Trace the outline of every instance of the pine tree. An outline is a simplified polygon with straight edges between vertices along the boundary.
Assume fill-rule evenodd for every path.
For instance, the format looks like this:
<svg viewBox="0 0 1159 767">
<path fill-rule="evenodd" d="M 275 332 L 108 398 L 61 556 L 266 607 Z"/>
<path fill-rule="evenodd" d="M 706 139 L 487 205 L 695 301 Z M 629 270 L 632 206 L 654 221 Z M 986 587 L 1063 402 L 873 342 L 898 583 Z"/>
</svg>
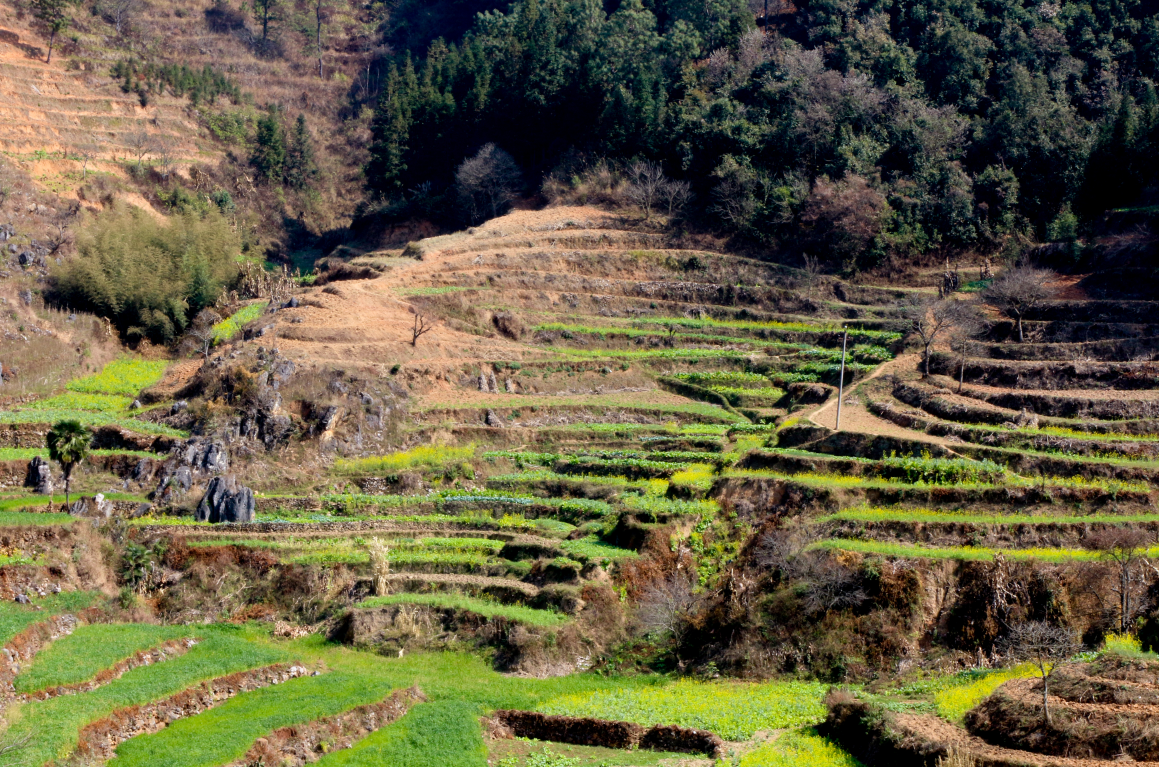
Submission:
<svg viewBox="0 0 1159 767">
<path fill-rule="evenodd" d="M 287 156 L 284 132 L 275 111 L 272 110 L 258 120 L 256 128 L 256 145 L 251 160 L 261 177 L 270 182 L 281 182 L 285 171 Z"/>
<path fill-rule="evenodd" d="M 31 9 L 35 17 L 47 27 L 50 33 L 49 46 L 46 63 L 50 63 L 57 35 L 69 26 L 71 20 L 68 14 L 69 8 L 75 4 L 77 0 L 31 0 Z"/>
<path fill-rule="evenodd" d="M 314 158 L 314 150 L 304 115 L 300 114 L 297 119 L 294 131 L 288 147 L 285 166 L 285 179 L 287 184 L 293 188 L 300 189 L 305 188 L 308 184 L 317 174 L 317 170 Z"/>
<path fill-rule="evenodd" d="M 369 188 L 385 193 L 401 189 L 403 185 L 403 175 L 407 169 L 406 158 L 411 118 L 410 100 L 417 83 L 411 60 L 408 55 L 403 74 L 392 67 L 388 76 L 386 86 L 379 99 L 371 126 L 372 142 L 370 149 L 370 160 L 366 169 L 367 180 Z"/>
<path fill-rule="evenodd" d="M 262 41 L 268 41 L 269 27 L 277 12 L 278 0 L 254 0 L 253 5 L 254 14 L 261 23 L 262 27 Z"/>
</svg>

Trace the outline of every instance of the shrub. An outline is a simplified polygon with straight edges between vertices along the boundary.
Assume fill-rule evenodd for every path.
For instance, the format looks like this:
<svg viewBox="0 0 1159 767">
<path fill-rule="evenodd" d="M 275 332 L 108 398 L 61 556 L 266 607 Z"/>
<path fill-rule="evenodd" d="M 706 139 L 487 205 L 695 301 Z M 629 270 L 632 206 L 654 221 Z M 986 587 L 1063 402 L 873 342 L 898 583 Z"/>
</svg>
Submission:
<svg viewBox="0 0 1159 767">
<path fill-rule="evenodd" d="M 191 214 L 179 215 L 162 224 L 138 209 L 119 206 L 99 214 L 77 229 L 77 257 L 59 266 L 53 274 L 56 298 L 69 306 L 108 317 L 127 340 L 171 341 L 187 326 L 189 317 L 216 301 L 223 287 L 236 277 L 240 241 L 221 215 L 212 209 L 203 217 Z"/>
</svg>

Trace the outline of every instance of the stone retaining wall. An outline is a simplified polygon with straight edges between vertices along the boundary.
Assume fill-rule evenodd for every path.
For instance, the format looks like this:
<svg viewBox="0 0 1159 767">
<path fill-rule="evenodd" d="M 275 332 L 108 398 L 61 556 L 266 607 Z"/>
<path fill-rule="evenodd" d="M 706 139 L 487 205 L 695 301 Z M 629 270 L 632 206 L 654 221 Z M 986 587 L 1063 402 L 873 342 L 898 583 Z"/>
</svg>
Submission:
<svg viewBox="0 0 1159 767">
<path fill-rule="evenodd" d="M 118 709 L 108 716 L 86 726 L 81 731 L 77 748 L 67 763 L 78 765 L 108 761 L 114 757 L 117 746 L 130 738 L 159 731 L 175 720 L 201 713 L 239 694 L 281 683 L 314 673 L 303 667 L 277 664 L 262 668 L 221 677 L 198 684 L 160 701 Z"/>
<path fill-rule="evenodd" d="M 228 767 L 246 767 L 250 765 L 280 765 L 288 767 L 313 763 L 329 752 L 348 749 L 372 733 L 400 719 L 414 704 L 428 700 L 416 686 L 405 690 L 397 691 L 383 701 L 359 707 L 338 715 L 278 729 L 257 740 L 244 758 L 231 763 Z"/>
<path fill-rule="evenodd" d="M 702 753 L 716 758 L 724 745 L 719 736 L 707 731 L 675 726 L 656 726 L 649 728 L 633 723 L 598 719 L 550 715 L 518 710 L 497 710 L 493 718 L 499 726 L 492 731 L 511 737 L 530 738 L 540 740 L 617 749 L 634 749 L 639 748 L 687 753 Z"/>
</svg>

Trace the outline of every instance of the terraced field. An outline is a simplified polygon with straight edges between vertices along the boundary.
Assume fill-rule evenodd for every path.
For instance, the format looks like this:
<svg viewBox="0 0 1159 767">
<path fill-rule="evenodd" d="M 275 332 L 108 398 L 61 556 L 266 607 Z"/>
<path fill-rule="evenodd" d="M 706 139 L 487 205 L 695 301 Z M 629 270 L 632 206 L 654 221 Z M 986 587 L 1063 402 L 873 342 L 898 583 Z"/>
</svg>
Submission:
<svg viewBox="0 0 1159 767">
<path fill-rule="evenodd" d="M 392 659 L 328 644 L 318 637 L 290 640 L 274 638 L 258 624 L 164 626 L 102 622 L 103 599 L 93 593 L 78 593 L 37 604 L 0 606 L 6 648 L 22 647 L 19 665 L 5 670 L 16 695 L 8 698 L 9 742 L 19 743 L 9 763 L 20 765 L 54 764 L 81 758 L 120 765 L 143 764 L 223 765 L 258 759 L 329 764 L 485 765 L 489 755 L 476 720 L 498 708 L 598 714 L 618 720 L 709 728 L 739 743 L 768 728 L 797 727 L 820 716 L 820 685 L 670 682 L 658 677 L 608 678 L 585 674 L 544 680 L 503 676 L 465 654 L 420 654 Z M 711 764 L 687 754 L 652 752 L 628 759 L 607 750 L 563 746 L 579 760 L 569 764 Z"/>
<path fill-rule="evenodd" d="M 758 670 L 742 665 L 712 631 L 734 631 L 722 605 L 783 586 L 784 555 L 768 548 L 786 540 L 796 557 L 878 577 L 910 579 L 894 657 L 876 660 L 857 633 L 842 648 L 858 672 L 931 654 L 918 676 L 941 687 L 920 691 L 950 727 L 1005 680 L 1027 677 L 1022 667 L 957 677 L 963 666 L 1008 663 L 952 645 L 970 584 L 1011 572 L 1011 605 L 1032 604 L 1041 578 L 1057 582 L 1070 618 L 1094 627 L 1115 613 L 1111 589 L 1079 589 L 1079 576 L 1108 559 L 1091 538 L 1105 530 L 1136 529 L 1151 537 L 1139 556 L 1158 556 L 1154 486 L 1159 466 L 1159 433 L 1148 409 L 1159 379 L 1151 374 L 1141 307 L 1101 302 L 1043 306 L 1024 345 L 1008 341 L 1001 323 L 965 363 L 938 350 L 926 380 L 903 345 L 901 307 L 929 293 L 824 280 L 807 290 L 791 268 L 730 257 L 582 208 L 516 213 L 473 230 L 355 259 L 364 277 L 302 290 L 290 305 L 249 310 L 224 333 L 209 366 L 254 359 L 253 378 L 271 381 L 271 358 L 319 379 L 311 394 L 288 378 L 269 412 L 289 413 L 301 443 L 330 446 L 305 456 L 292 482 L 245 446 L 232 470 L 255 489 L 256 521 L 238 526 L 194 522 L 195 496 L 178 502 L 142 483 L 122 532 L 152 569 L 127 570 L 156 595 L 158 615 L 196 627 L 160 630 L 147 646 L 138 626 L 107 638 L 109 669 L 166 643 L 164 667 L 180 668 L 236 639 L 245 667 L 223 664 L 195 682 L 279 663 L 325 672 L 242 693 L 226 704 L 98 755 L 124 764 L 176 759 L 177 742 L 223 724 L 234 707 L 253 723 L 187 762 L 210 765 L 254 758 L 259 738 L 276 749 L 309 720 L 348 743 L 320 761 L 358 765 L 399 753 L 416 761 L 436 729 L 455 752 L 439 764 L 533 764 L 566 746 L 585 764 L 654 764 L 670 759 L 567 741 L 552 719 L 523 730 L 532 715 L 606 718 L 622 728 L 678 725 L 705 729 L 729 742 L 714 750 L 741 765 L 852 762 L 812 728 L 825 716 L 822 686 L 743 688 L 751 701 L 769 695 L 768 708 L 734 703 L 726 686 L 618 675 L 633 666 L 615 648 L 654 643 L 652 662 L 770 675 L 812 663 L 793 636 L 765 638 Z M 77 413 L 147 439 L 175 439 L 170 399 L 128 410 L 143 389 L 169 397 L 181 386 L 122 360 L 99 376 L 5 415 L 24 426 L 40 411 Z M 646 621 L 663 568 L 687 575 L 696 610 L 683 641 L 672 628 L 627 637 L 624 620 Z M 44 753 L 59 756 L 86 738 L 83 730 L 115 710 L 104 692 L 143 668 L 81 693 L 95 700 Z M 21 493 L 0 506 L 9 528 L 83 529 Z M 269 615 L 249 611 L 266 596 L 303 623 L 309 638 L 275 639 L 266 628 L 221 626 Z M 306 396 L 368 402 L 356 423 L 320 435 L 307 420 L 321 408 Z M 533 747 L 481 736 L 474 721 L 483 713 L 518 734 L 550 731 L 556 743 Z M 388 437 L 376 387 L 388 387 L 399 406 L 398 432 Z M 115 699 L 148 706 L 189 686 L 182 684 Z M 835 430 L 842 341 L 847 343 L 841 430 Z M 501 677 L 461 651 L 479 652 L 496 669 L 554 681 Z M 824 616 L 860 616 L 872 608 L 827 607 Z M 434 323 L 433 331 L 412 339 L 415 313 Z M 366 674 L 375 683 L 355 690 L 342 674 Z M 691 700 L 720 701 L 723 720 Z M 93 685 L 64 675 L 57 686 Z M 416 682 L 428 701 L 403 693 Z"/>
</svg>

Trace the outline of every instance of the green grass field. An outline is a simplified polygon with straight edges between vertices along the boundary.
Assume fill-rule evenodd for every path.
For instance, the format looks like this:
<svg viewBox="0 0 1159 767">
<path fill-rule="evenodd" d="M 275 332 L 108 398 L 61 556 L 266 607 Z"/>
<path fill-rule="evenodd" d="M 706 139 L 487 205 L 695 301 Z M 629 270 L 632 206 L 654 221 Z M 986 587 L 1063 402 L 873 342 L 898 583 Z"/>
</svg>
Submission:
<svg viewBox="0 0 1159 767">
<path fill-rule="evenodd" d="M 97 595 L 91 592 L 65 592 L 39 600 L 32 605 L 22 605 L 14 602 L 0 603 L 0 646 L 6 645 L 14 637 L 33 624 L 47 619 L 53 615 L 83 610 L 93 604 Z"/>
<path fill-rule="evenodd" d="M 15 767 L 40 767 L 50 760 L 62 758 L 74 748 L 80 728 L 118 709 L 165 698 L 201 681 L 290 659 L 286 651 L 261 640 L 262 636 L 246 626 L 197 626 L 201 642 L 184 655 L 165 662 L 135 669 L 91 692 L 20 704 L 10 709 L 8 736 L 15 738 L 32 737 L 27 745 L 14 756 L 11 764 Z"/>
<path fill-rule="evenodd" d="M 317 676 L 301 677 L 276 685 L 241 694 L 196 716 L 177 720 L 159 732 L 130 739 L 118 748 L 116 758 L 107 763 L 111 767 L 215 767 L 240 759 L 258 738 L 275 729 L 334 715 L 358 706 L 375 702 L 389 695 L 392 689 L 390 681 L 359 669 L 335 669 Z"/>
<path fill-rule="evenodd" d="M 17 692 L 31 692 L 52 687 L 78 684 L 89 680 L 102 670 L 130 657 L 137 652 L 153 647 L 167 640 L 194 635 L 194 630 L 188 627 L 170 627 L 142 624 L 80 625 L 72 634 L 56 641 L 38 655 L 34 664 L 22 671 L 13 682 Z"/>
</svg>

